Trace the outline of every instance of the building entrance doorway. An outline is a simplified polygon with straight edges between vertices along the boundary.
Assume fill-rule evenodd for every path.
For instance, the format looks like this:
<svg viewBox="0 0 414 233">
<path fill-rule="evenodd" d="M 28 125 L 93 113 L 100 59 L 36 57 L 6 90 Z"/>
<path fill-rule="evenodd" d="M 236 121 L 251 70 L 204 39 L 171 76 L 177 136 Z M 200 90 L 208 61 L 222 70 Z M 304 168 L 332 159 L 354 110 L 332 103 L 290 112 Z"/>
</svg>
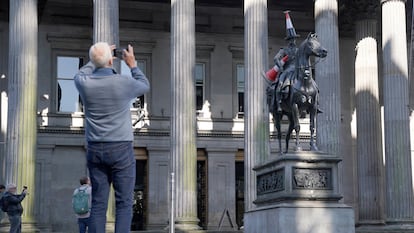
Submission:
<svg viewBox="0 0 414 233">
<path fill-rule="evenodd" d="M 198 149 L 197 154 L 197 215 L 199 219 L 199 225 L 202 229 L 206 229 L 207 225 L 207 175 L 206 152 L 203 150 Z"/>
<path fill-rule="evenodd" d="M 136 181 L 134 191 L 133 217 L 131 225 L 131 230 L 135 231 L 144 230 L 146 229 L 147 209 L 148 192 L 147 171 L 147 153 L 145 149 L 135 149 L 136 167 Z"/>
</svg>

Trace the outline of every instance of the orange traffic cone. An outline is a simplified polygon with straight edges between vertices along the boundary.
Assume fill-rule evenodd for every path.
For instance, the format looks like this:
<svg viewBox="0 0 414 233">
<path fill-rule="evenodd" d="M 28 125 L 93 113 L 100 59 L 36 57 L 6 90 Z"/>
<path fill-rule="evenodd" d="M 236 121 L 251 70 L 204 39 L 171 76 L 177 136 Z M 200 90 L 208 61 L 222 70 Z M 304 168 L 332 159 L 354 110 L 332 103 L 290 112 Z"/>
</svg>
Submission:
<svg viewBox="0 0 414 233">
<path fill-rule="evenodd" d="M 288 40 L 292 38 L 296 38 L 300 36 L 298 35 L 297 35 L 291 19 L 289 15 L 289 12 L 291 11 L 284 11 L 286 20 L 286 31 L 287 35 L 285 39 Z"/>
<path fill-rule="evenodd" d="M 278 65 L 276 65 L 268 71 L 267 70 L 266 75 L 268 79 L 269 80 L 273 82 L 276 81 L 277 76 L 279 72 L 280 68 Z M 286 55 L 281 59 L 280 64 L 283 66 L 288 59 L 288 56 Z"/>
</svg>

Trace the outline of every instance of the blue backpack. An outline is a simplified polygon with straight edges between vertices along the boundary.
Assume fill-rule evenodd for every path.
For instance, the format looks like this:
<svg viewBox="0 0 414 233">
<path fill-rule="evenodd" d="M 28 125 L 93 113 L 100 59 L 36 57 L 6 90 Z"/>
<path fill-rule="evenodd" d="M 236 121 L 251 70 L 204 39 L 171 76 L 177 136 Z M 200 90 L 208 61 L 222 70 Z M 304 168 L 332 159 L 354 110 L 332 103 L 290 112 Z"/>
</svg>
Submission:
<svg viewBox="0 0 414 233">
<path fill-rule="evenodd" d="M 72 205 L 73 209 L 76 214 L 81 215 L 88 213 L 90 209 L 89 206 L 89 202 L 90 194 L 85 190 L 88 188 L 81 189 L 83 188 L 79 188 L 77 189 L 78 191 L 73 195 L 72 200 Z"/>
</svg>

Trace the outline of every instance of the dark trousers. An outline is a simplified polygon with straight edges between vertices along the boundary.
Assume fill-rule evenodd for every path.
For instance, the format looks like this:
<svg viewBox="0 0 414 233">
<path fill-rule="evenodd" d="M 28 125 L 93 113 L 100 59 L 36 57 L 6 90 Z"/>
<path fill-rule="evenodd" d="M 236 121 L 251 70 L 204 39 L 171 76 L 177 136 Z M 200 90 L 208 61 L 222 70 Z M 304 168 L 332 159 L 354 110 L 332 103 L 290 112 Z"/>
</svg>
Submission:
<svg viewBox="0 0 414 233">
<path fill-rule="evenodd" d="M 91 212 L 89 233 L 101 233 L 105 232 L 106 218 L 106 213 L 108 205 L 108 199 L 111 182 L 115 190 L 116 212 L 115 233 L 130 233 L 132 217 L 133 193 L 135 185 L 136 171 L 136 164 L 133 152 L 133 147 L 132 142 L 89 142 L 87 150 L 87 165 L 89 170 L 92 188 L 92 207 Z"/>
<path fill-rule="evenodd" d="M 87 218 L 78 218 L 79 232 L 80 233 L 86 233 L 89 225 L 89 217 Z"/>
<path fill-rule="evenodd" d="M 17 215 L 9 215 L 10 227 L 10 233 L 21 233 L 21 215 L 15 214 Z"/>
</svg>

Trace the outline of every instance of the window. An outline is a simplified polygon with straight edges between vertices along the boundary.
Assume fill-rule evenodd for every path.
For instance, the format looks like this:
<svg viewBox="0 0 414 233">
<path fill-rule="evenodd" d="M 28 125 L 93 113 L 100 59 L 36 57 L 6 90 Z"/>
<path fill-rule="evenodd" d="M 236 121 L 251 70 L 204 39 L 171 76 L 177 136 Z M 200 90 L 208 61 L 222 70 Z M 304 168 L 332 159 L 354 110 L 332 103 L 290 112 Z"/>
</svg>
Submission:
<svg viewBox="0 0 414 233">
<path fill-rule="evenodd" d="M 136 99 L 131 102 L 131 108 L 144 108 L 145 99 L 143 94 L 142 96 L 137 97 Z M 143 59 L 139 59 L 135 62 L 137 62 L 137 66 L 147 77 L 147 60 Z M 121 63 L 121 74 L 131 76 L 131 72 L 129 68 L 123 60 Z"/>
<path fill-rule="evenodd" d="M 202 110 L 202 108 L 204 103 L 205 95 L 204 97 L 205 92 L 204 88 L 206 73 L 206 64 L 204 63 L 196 63 L 195 70 L 195 74 L 196 102 L 196 110 Z"/>
<path fill-rule="evenodd" d="M 238 114 L 237 114 L 239 118 L 242 118 L 244 114 L 244 95 L 245 77 L 245 72 L 244 65 L 242 64 L 236 64 L 236 74 L 237 86 L 238 104 Z"/>
<path fill-rule="evenodd" d="M 56 108 L 58 112 L 82 112 L 83 107 L 81 102 L 80 97 L 74 83 L 73 79 L 75 75 L 78 71 L 80 67 L 84 66 L 84 60 L 82 57 L 68 56 L 57 56 L 57 74 L 56 91 Z"/>
<path fill-rule="evenodd" d="M 56 106 L 57 112 L 71 113 L 74 112 L 82 112 L 83 108 L 80 97 L 76 88 L 74 82 L 73 78 L 80 68 L 84 65 L 84 57 L 68 56 L 57 56 L 57 69 Z M 143 108 L 144 103 L 144 96 L 140 96 L 135 100 L 131 102 L 131 107 L 138 108 Z M 137 66 L 141 69 L 144 74 L 146 74 L 147 66 L 147 62 L 144 58 L 143 60 L 137 60 Z M 123 60 L 121 63 L 121 74 L 131 75 L 130 70 Z"/>
</svg>

